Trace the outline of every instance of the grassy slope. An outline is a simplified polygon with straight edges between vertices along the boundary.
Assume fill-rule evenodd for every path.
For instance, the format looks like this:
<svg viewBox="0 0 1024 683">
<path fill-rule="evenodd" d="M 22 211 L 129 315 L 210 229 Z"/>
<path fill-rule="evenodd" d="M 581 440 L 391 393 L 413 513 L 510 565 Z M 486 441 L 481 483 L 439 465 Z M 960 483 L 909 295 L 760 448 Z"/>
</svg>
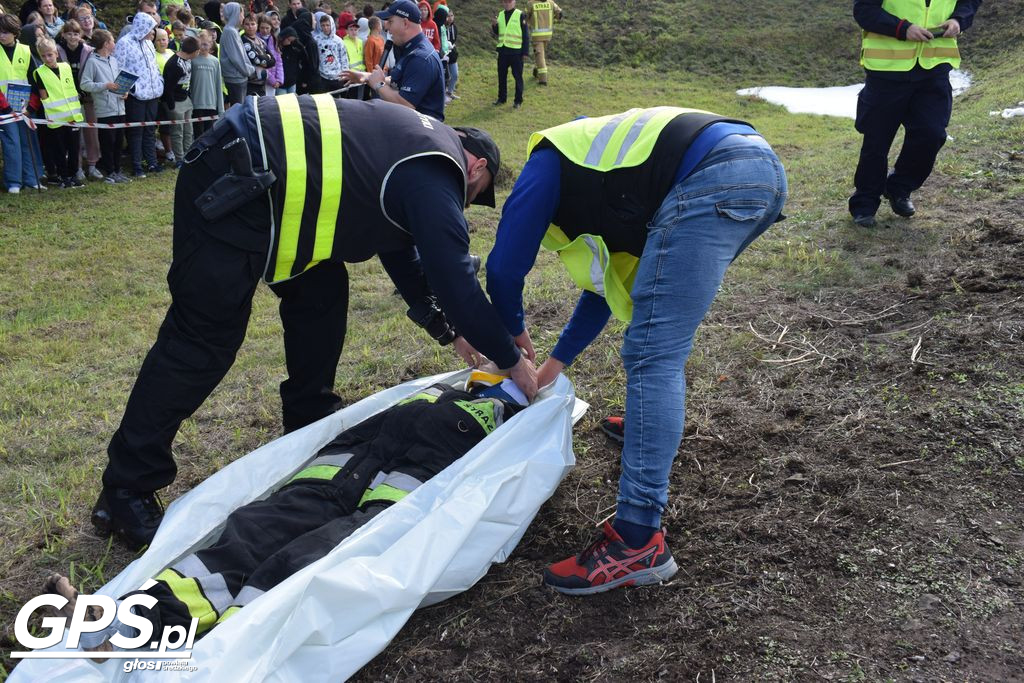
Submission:
<svg viewBox="0 0 1024 683">
<path fill-rule="evenodd" d="M 92 536 L 85 520 L 95 494 L 106 440 L 115 427 L 135 373 L 168 304 L 164 276 L 169 259 L 171 179 L 164 176 L 126 187 L 92 186 L 72 196 L 54 190 L 41 197 L 0 195 L 0 251 L 6 255 L 0 285 L 0 511 L 4 556 L 0 561 L 0 623 L 9 630 L 15 611 L 36 592 L 41 569 L 70 567 L 85 591 L 94 588 L 130 561 L 129 555 Z M 759 83 L 758 70 L 783 76 L 774 80 L 824 82 L 828 67 L 788 63 L 777 72 L 764 63 L 728 62 L 730 71 L 708 76 L 688 71 L 666 71 L 661 79 L 624 66 L 601 70 L 556 63 L 550 90 L 528 89 L 526 108 L 519 114 L 492 108 L 492 62 L 483 52 L 464 61 L 463 98 L 451 110 L 452 123 L 469 123 L 493 130 L 512 168 L 521 166 L 528 132 L 575 116 L 619 110 L 642 103 L 684 103 L 752 120 L 775 145 L 787 166 L 792 190 L 788 221 L 771 230 L 735 266 L 715 310 L 726 320 L 741 299 L 774 296 L 808 303 L 827 294 L 852 298 L 877 282 L 904 277 L 887 257 L 892 247 L 887 232 L 868 236 L 850 231 L 842 212 L 859 141 L 849 121 L 809 116 L 792 117 L 769 105 L 734 98 L 732 88 Z M 277 384 L 284 375 L 275 299 L 263 288 L 257 296 L 248 338 L 234 368 L 204 407 L 184 427 L 175 446 L 182 475 L 166 495 L 171 499 L 232 459 L 273 437 L 278 430 Z M 956 104 L 951 142 L 942 154 L 936 176 L 959 202 L 1021 198 L 1020 164 L 1007 163 L 1009 150 L 1021 150 L 1020 124 L 986 115 L 1021 99 L 1024 58 L 979 31 L 975 44 L 991 51 L 970 57 L 977 73 L 977 86 Z M 449 352 L 430 345 L 407 323 L 380 267 L 371 262 L 352 268 L 352 327 L 339 370 L 339 392 L 350 401 L 405 378 L 455 367 Z M 719 370 L 732 362 L 755 362 L 750 337 L 734 324 L 713 324 L 700 333 L 716 343 L 699 345 L 691 363 L 691 419 L 700 421 L 698 407 L 714 396 Z M 617 336 L 610 329 L 572 373 L 582 395 L 596 407 L 583 426 L 584 434 L 601 414 L 621 407 L 622 381 L 616 358 Z M 544 257 L 526 291 L 538 346 L 549 350 L 570 307 L 567 280 L 552 259 Z M 913 230 L 899 229 L 901 255 L 926 262 L 950 247 L 952 212 L 938 210 L 915 219 Z M 472 208 L 474 251 L 485 254 L 491 242 L 497 211 Z M 1020 20 L 1020 1 L 989 7 L 991 24 L 1001 34 Z M 577 447 L 582 478 L 600 454 L 586 438 Z M 601 21 L 603 3 L 594 3 L 587 14 L 565 2 L 566 9 L 610 30 L 616 21 Z M 467 2 L 459 14 L 464 36 L 476 11 L 490 13 L 491 3 Z M 416 644 L 401 642 L 390 654 L 396 667 L 417 658 Z M 536 573 L 545 557 L 527 543 L 521 570 Z M 996 382 L 1003 401 L 1020 383 L 1012 377 Z M 451 616 L 418 617 L 417 627 L 427 630 Z M 595 499 L 594 515 L 611 500 L 609 488 Z M 558 526 L 575 527 L 578 520 L 559 519 Z M 857 74 L 844 67 L 842 83 Z"/>
</svg>

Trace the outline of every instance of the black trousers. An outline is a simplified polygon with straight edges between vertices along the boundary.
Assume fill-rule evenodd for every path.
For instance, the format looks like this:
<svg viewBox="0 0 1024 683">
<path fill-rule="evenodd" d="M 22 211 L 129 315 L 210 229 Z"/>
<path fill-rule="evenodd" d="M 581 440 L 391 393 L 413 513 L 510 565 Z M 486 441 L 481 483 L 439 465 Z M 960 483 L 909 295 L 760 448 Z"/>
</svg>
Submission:
<svg viewBox="0 0 1024 683">
<path fill-rule="evenodd" d="M 161 633 L 163 626 L 189 626 L 193 617 L 200 618 L 199 633 L 205 632 L 231 607 L 243 607 L 293 574 L 325 556 L 345 539 L 387 507 L 386 503 L 369 503 L 363 509 L 353 510 L 341 503 L 335 486 L 327 481 L 299 483 L 284 487 L 265 500 L 251 503 L 233 512 L 227 519 L 225 529 L 215 544 L 184 558 L 158 577 L 158 581 L 144 592 L 158 599 L 159 604 L 143 613 L 154 625 L 154 633 Z M 192 601 L 191 609 L 173 592 L 176 575 L 195 579 L 203 589 L 203 602 Z"/>
<path fill-rule="evenodd" d="M 211 129 L 215 121 L 199 121 L 192 124 L 193 128 L 193 139 L 197 140 L 210 129 Z M 217 114 L 217 111 L 213 109 L 193 109 L 193 117 L 213 116 Z"/>
<path fill-rule="evenodd" d="M 858 100 L 855 127 L 864 137 L 854 180 L 856 190 L 848 202 L 851 214 L 874 214 L 884 193 L 900 196 L 908 196 L 922 185 L 931 173 L 938 153 L 946 141 L 946 129 L 952 112 L 952 92 L 947 70 L 940 70 L 934 77 L 916 81 L 898 81 L 879 77 L 869 72 Z M 892 174 L 888 174 L 888 152 L 901 125 L 905 130 L 904 142 Z"/>
<path fill-rule="evenodd" d="M 48 173 L 55 174 L 63 179 L 70 178 L 76 175 L 78 167 L 79 137 L 79 128 L 64 126 L 56 128 L 40 125 L 38 129 L 44 160 L 44 165 Z"/>
<path fill-rule="evenodd" d="M 108 175 L 112 173 L 121 171 L 121 155 L 124 145 L 124 128 L 111 129 L 99 128 L 98 133 L 101 155 L 97 165 L 104 175 Z M 98 118 L 97 123 L 124 123 L 124 115 Z"/>
<path fill-rule="evenodd" d="M 180 171 L 175 189 L 172 263 L 167 278 L 172 301 L 153 345 L 142 364 L 119 427 L 108 446 L 109 461 L 103 476 L 104 485 L 150 492 L 171 484 L 177 473 L 170 446 L 183 420 L 194 413 L 228 372 L 244 339 L 251 310 L 252 298 L 266 264 L 270 216 L 269 200 L 264 196 L 213 223 L 204 220 L 195 207 L 193 200 L 229 169 L 220 147 L 234 136 L 226 125 L 213 128 L 203 139 L 214 146 Z M 270 286 L 279 297 L 288 378 L 280 387 L 285 432 L 297 429 L 341 408 L 341 400 L 332 390 L 347 326 L 348 280 L 345 264 L 324 262 L 292 280 Z"/>
<path fill-rule="evenodd" d="M 507 101 L 507 80 L 509 68 L 511 70 L 515 85 L 514 103 L 521 103 L 523 99 L 524 82 L 523 77 L 523 57 L 521 51 L 504 48 L 499 48 L 497 58 L 498 80 L 498 101 L 503 102 Z"/>
<path fill-rule="evenodd" d="M 155 148 L 155 126 L 144 126 L 125 129 L 134 172 L 142 172 L 144 162 L 152 167 L 158 164 Z M 144 100 L 139 100 L 129 95 L 125 102 L 125 118 L 127 122 L 146 122 L 156 120 L 158 105 L 158 99 Z"/>
</svg>

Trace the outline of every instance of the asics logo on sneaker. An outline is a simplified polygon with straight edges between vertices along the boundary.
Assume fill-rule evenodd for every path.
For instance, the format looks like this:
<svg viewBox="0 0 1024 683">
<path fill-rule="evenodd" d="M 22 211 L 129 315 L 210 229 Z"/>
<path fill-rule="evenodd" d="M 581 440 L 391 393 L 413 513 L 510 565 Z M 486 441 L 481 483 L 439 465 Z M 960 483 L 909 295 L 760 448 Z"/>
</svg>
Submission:
<svg viewBox="0 0 1024 683">
<path fill-rule="evenodd" d="M 652 545 L 646 548 L 641 549 L 634 554 L 628 554 L 625 558 L 616 560 L 610 559 L 605 562 L 598 560 L 595 569 L 588 574 L 587 580 L 593 582 L 599 574 L 603 574 L 606 581 L 644 567 L 633 567 L 634 564 L 641 564 L 653 558 L 658 553 L 659 545 Z"/>
</svg>

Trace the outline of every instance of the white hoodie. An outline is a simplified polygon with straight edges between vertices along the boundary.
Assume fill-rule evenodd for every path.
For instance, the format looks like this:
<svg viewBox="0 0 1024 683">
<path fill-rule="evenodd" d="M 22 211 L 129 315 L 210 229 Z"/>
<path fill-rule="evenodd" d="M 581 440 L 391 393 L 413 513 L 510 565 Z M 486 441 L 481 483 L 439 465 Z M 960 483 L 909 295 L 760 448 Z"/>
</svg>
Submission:
<svg viewBox="0 0 1024 683">
<path fill-rule="evenodd" d="M 336 29 L 334 21 L 330 15 L 323 12 L 318 12 L 314 15 L 315 21 L 313 34 L 320 56 L 319 72 L 322 78 L 333 80 L 339 80 L 342 72 L 349 69 L 347 51 L 343 42 L 335 33 Z M 330 35 L 325 35 L 320 27 L 320 22 L 324 16 L 330 21 Z"/>
<path fill-rule="evenodd" d="M 152 100 L 160 97 L 163 93 L 163 79 L 156 62 L 155 49 L 152 42 L 146 38 L 156 25 L 156 20 L 148 14 L 140 12 L 135 15 L 128 30 L 116 43 L 114 56 L 121 69 L 138 77 L 130 94 L 140 100 Z"/>
</svg>

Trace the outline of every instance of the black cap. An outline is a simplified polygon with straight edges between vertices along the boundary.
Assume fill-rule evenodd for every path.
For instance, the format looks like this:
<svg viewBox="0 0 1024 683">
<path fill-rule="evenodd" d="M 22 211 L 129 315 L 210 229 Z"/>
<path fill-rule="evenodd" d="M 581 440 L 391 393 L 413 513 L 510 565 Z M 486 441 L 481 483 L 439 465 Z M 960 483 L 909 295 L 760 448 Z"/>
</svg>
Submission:
<svg viewBox="0 0 1024 683">
<path fill-rule="evenodd" d="M 460 135 L 460 141 L 465 150 L 478 157 L 486 160 L 488 169 L 492 176 L 491 183 L 479 193 L 471 203 L 473 204 L 496 207 L 495 199 L 494 186 L 500 166 L 500 153 L 498 147 L 489 134 L 480 129 L 471 127 L 453 127 Z"/>
</svg>

